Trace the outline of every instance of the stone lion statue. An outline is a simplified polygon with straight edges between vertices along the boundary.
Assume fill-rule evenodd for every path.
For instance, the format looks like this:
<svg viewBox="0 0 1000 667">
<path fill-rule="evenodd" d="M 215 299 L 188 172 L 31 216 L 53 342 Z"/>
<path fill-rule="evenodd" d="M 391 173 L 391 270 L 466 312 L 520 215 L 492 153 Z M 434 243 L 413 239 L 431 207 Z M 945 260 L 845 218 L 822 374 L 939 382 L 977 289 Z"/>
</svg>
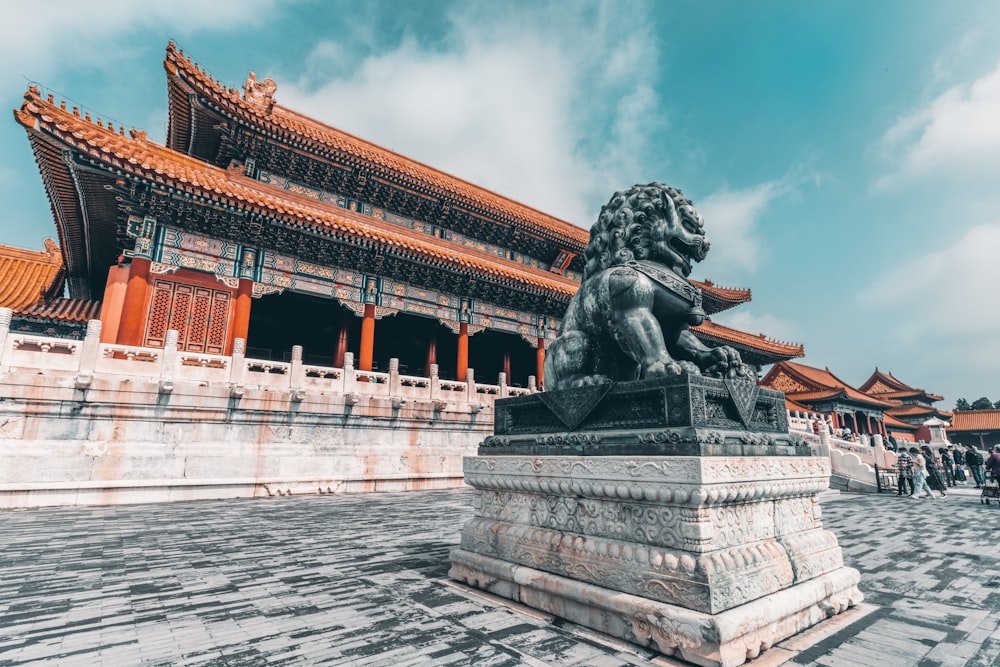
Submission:
<svg viewBox="0 0 1000 667">
<path fill-rule="evenodd" d="M 697 339 L 688 328 L 704 321 L 701 291 L 687 280 L 694 262 L 703 261 L 709 250 L 701 215 L 680 190 L 661 183 L 651 183 L 615 193 L 601 211 L 585 252 L 586 266 L 581 286 L 568 307 L 560 334 L 548 351 L 545 366 L 546 389 L 553 390 L 618 381 L 677 375 L 684 372 L 720 377 L 753 378 L 736 350 L 728 346 L 710 348 Z"/>
</svg>

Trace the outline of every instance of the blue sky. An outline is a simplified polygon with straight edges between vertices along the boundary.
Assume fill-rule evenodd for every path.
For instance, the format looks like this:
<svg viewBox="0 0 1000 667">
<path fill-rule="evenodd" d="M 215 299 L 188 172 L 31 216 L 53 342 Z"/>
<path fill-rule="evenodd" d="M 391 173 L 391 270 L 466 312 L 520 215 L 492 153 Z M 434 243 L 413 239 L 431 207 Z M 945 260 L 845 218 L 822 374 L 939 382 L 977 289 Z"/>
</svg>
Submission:
<svg viewBox="0 0 1000 667">
<path fill-rule="evenodd" d="M 857 386 L 878 366 L 910 384 L 946 395 L 945 408 L 960 397 L 1000 399 L 1000 311 L 996 299 L 1000 275 L 1000 3 L 984 0 L 954 3 L 926 0 L 650 2 L 369 2 L 241 0 L 85 3 L 67 0 L 4 4 L 0 12 L 0 94 L 12 111 L 31 80 L 100 116 L 163 141 L 167 119 L 163 51 L 170 38 L 221 81 L 240 88 L 249 69 L 278 81 L 277 101 L 360 136 L 587 228 L 612 192 L 637 182 L 664 181 L 683 189 L 704 214 L 713 251 L 693 276 L 753 290 L 753 302 L 716 318 L 720 322 L 807 346 L 806 364 L 828 368 Z M 0 126 L 0 197 L 6 206 L 0 224 L 0 243 L 39 249 L 56 228 L 24 133 L 10 115 Z"/>
</svg>

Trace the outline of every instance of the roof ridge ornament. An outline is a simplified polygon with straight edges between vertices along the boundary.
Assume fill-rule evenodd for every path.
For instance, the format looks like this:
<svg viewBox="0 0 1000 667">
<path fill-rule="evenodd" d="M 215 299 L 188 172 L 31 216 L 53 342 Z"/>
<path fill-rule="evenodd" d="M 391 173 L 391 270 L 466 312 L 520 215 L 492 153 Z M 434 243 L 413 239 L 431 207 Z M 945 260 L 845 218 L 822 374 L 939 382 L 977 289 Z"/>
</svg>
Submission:
<svg viewBox="0 0 1000 667">
<path fill-rule="evenodd" d="M 259 113 L 269 116 L 272 111 L 275 101 L 273 96 L 277 89 L 277 84 L 272 78 L 266 78 L 262 81 L 258 81 L 254 71 L 250 71 L 243 87 L 244 93 L 244 99 L 250 107 Z"/>
</svg>

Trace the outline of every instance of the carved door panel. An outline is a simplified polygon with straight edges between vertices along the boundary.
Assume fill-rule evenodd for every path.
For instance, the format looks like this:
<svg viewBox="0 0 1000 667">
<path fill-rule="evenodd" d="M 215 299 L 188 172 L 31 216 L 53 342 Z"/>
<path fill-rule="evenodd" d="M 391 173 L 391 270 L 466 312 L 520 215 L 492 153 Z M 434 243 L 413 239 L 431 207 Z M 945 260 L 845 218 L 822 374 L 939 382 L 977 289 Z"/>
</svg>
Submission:
<svg viewBox="0 0 1000 667">
<path fill-rule="evenodd" d="M 231 299 L 231 294 L 226 291 L 162 280 L 155 280 L 150 305 L 145 345 L 152 347 L 163 347 L 167 330 L 174 329 L 178 331 L 178 350 L 218 354 L 224 353 L 228 329 Z"/>
</svg>

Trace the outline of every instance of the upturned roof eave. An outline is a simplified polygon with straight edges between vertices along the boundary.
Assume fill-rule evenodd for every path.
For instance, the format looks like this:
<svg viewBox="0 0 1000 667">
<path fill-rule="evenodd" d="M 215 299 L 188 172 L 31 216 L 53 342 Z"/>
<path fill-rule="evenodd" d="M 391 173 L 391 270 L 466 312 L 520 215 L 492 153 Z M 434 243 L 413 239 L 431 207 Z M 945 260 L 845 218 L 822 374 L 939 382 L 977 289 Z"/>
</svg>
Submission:
<svg viewBox="0 0 1000 667">
<path fill-rule="evenodd" d="M 403 229 L 380 228 L 366 216 L 315 202 L 304 203 L 286 195 L 279 197 L 263 189 L 267 186 L 251 184 L 247 178 L 238 183 L 226 171 L 142 139 L 129 138 L 97 126 L 28 93 L 24 106 L 14 113 L 29 132 L 65 145 L 130 176 L 142 178 L 157 185 L 211 200 L 229 199 L 236 201 L 236 206 L 266 217 L 283 218 L 290 223 L 332 234 L 338 231 L 357 238 L 359 242 L 381 245 L 389 250 L 404 250 L 424 257 L 429 265 L 447 266 L 484 277 L 490 275 L 501 284 L 567 301 L 577 289 L 573 280 L 459 246 L 435 238 L 433 243 Z M 185 167 L 206 171 L 204 181 L 215 181 L 210 185 L 190 181 L 180 173 Z M 84 135 L 103 132 L 100 147 Z M 218 188 L 228 184 L 234 186 L 222 192 Z"/>
<path fill-rule="evenodd" d="M 335 151 L 344 151 L 389 171 L 398 179 L 424 186 L 429 194 L 448 195 L 475 205 L 493 209 L 499 218 L 509 217 L 526 231 L 537 234 L 574 252 L 582 252 L 589 239 L 589 232 L 581 227 L 557 218 L 500 194 L 318 121 L 276 103 L 268 117 L 252 108 L 230 87 L 225 87 L 196 65 L 170 42 L 165 61 L 168 73 L 168 85 L 177 85 L 184 81 L 197 93 L 248 126 L 266 135 L 280 136 L 285 132 L 291 132 L 295 141 L 316 154 L 323 154 L 319 147 Z M 293 121 L 302 124 L 306 131 L 298 131 L 290 126 Z M 383 159 L 374 161 L 372 155 Z"/>
</svg>

